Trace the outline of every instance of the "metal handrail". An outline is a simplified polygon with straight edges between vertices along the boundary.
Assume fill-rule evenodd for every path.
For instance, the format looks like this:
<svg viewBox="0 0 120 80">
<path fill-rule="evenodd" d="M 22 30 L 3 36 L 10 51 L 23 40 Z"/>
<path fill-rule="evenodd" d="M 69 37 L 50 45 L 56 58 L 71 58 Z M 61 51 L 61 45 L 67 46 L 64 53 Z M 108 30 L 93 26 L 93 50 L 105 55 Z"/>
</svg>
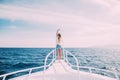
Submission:
<svg viewBox="0 0 120 80">
<path fill-rule="evenodd" d="M 68 54 L 72 56 L 73 56 L 74 60 L 75 58 L 76 64 L 78 75 L 78 80 L 79 80 L 79 64 L 78 59 L 74 56 L 76 55 L 74 55 L 70 52 L 64 49 L 63 48 L 64 60 L 68 61 L 67 62 L 70 66 L 72 68 L 71 64 L 72 65 L 68 60 L 67 54 L 68 56 Z"/>
<path fill-rule="evenodd" d="M 39 66 L 41 67 L 36 67 L 25 69 L 13 72 L 1 75 L 0 76 L 0 77 L 4 77 L 3 78 L 2 80 L 5 80 L 7 76 L 15 74 L 22 72 L 29 71 L 29 77 L 30 75 L 32 71 L 32 70 L 37 69 L 44 68 L 44 66 Z"/>
<path fill-rule="evenodd" d="M 70 52 L 64 49 L 63 50 L 64 53 L 65 51 L 64 56 L 64 60 L 66 60 L 69 65 L 72 66 L 72 65 L 68 60 L 67 54 L 68 56 L 68 54 L 72 56 L 73 56 L 74 60 L 75 58 L 77 70 L 79 71 L 79 64 L 78 59 L 74 56 L 76 55 L 74 55 Z"/>
<path fill-rule="evenodd" d="M 90 73 L 93 73 L 93 70 L 97 70 L 107 72 L 114 74 L 115 78 L 118 80 L 120 80 L 118 75 L 120 75 L 119 73 L 107 70 L 97 68 L 89 67 L 79 66 L 78 63 L 78 59 L 70 52 L 64 49 L 65 53 L 65 57 L 64 57 L 67 63 L 72 67 L 77 67 L 77 70 L 81 71 L 78 69 L 83 68 L 85 68 L 89 70 Z M 78 65 L 74 65 L 69 62 L 67 58 L 69 58 L 67 56 L 68 52 L 71 56 L 73 56 L 77 64 Z"/>
<path fill-rule="evenodd" d="M 74 58 L 76 62 L 76 66 L 78 66 L 77 70 L 79 70 L 79 64 L 78 60 L 72 53 L 68 51 L 63 48 L 64 60 L 66 60 L 69 65 L 71 66 L 73 64 L 69 63 L 67 56 L 68 54 L 72 56 L 74 57 L 72 58 Z M 44 72 L 46 69 L 46 63 L 48 59 L 48 57 L 52 54 L 53 54 L 53 58 L 51 62 L 48 66 L 49 67 L 52 63 L 53 65 L 53 63 L 56 59 L 55 53 L 56 55 L 56 49 L 55 49 L 53 50 L 49 53 L 48 54 L 45 59 L 44 66 Z"/>
<path fill-rule="evenodd" d="M 117 80 L 120 80 L 118 75 L 120 75 L 119 73 L 113 71 L 107 70 L 96 68 L 91 67 L 79 66 L 79 68 L 83 68 L 88 69 L 90 73 L 93 73 L 93 70 L 97 70 L 106 72 L 114 74 L 114 75 Z M 77 67 L 76 65 L 72 65 L 72 66 Z"/>
<path fill-rule="evenodd" d="M 46 69 L 45 68 L 45 67 L 49 67 L 55 60 L 56 56 L 55 55 L 56 52 L 55 51 L 55 49 L 49 53 L 48 54 L 46 57 L 47 59 L 51 53 L 54 53 L 53 55 L 54 57 L 55 58 L 51 60 L 53 61 L 48 65 L 37 67 L 30 68 L 17 71 L 5 74 L 1 75 L 0 76 L 0 77 L 4 79 L 1 80 L 5 80 L 7 76 L 15 74 L 22 72 L 29 71 L 28 74 L 30 77 L 30 75 L 32 72 L 32 70 L 42 68 Z M 46 61 L 45 62 L 46 64 Z M 29 77 L 28 77 L 28 78 L 29 78 Z"/>
<path fill-rule="evenodd" d="M 56 49 L 55 49 L 50 52 L 48 54 L 45 59 L 44 66 L 44 72 L 46 69 L 47 61 L 49 56 L 52 54 L 53 54 L 53 58 L 51 62 L 51 63 L 48 64 L 48 68 L 52 63 L 53 65 L 53 61 L 54 62 L 56 58 L 55 53 L 56 53 Z"/>
<path fill-rule="evenodd" d="M 53 55 L 53 59 L 52 60 L 48 65 L 49 68 L 54 62 L 56 58 L 56 49 L 55 49 L 50 52 L 48 54 L 45 59 L 44 66 L 44 71 L 43 80 L 45 80 L 45 69 L 46 71 L 48 57 L 52 54 Z"/>
</svg>

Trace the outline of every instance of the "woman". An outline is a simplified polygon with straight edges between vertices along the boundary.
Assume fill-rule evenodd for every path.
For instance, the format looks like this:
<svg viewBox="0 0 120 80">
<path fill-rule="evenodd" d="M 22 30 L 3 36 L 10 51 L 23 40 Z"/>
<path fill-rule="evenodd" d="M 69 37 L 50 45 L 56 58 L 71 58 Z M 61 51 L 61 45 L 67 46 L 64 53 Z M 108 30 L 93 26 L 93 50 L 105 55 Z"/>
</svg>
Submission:
<svg viewBox="0 0 120 80">
<path fill-rule="evenodd" d="M 61 38 L 60 29 L 58 29 L 56 33 L 56 48 L 58 55 L 58 56 L 59 63 L 62 56 L 62 51 L 61 42 L 62 44 L 61 40 L 62 42 Z"/>
</svg>

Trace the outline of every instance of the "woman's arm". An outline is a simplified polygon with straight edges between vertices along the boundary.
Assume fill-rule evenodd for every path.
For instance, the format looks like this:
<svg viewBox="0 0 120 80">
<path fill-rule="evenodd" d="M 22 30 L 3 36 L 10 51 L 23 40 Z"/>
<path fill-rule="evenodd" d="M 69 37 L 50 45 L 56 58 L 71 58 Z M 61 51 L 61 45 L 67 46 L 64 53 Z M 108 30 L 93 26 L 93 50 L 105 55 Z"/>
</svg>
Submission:
<svg viewBox="0 0 120 80">
<path fill-rule="evenodd" d="M 57 29 L 56 36 L 56 38 L 59 32 L 60 34 L 60 29 Z"/>
<path fill-rule="evenodd" d="M 56 36 L 60 30 L 61 29 L 57 29 Z"/>
</svg>

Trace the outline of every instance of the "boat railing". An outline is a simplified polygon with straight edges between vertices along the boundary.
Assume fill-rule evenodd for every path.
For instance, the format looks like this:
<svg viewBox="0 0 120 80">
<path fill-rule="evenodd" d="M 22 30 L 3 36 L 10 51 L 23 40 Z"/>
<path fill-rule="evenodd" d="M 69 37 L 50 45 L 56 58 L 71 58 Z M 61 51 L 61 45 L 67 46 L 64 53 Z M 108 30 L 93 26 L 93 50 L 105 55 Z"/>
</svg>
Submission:
<svg viewBox="0 0 120 80">
<path fill-rule="evenodd" d="M 97 74 L 100 74 L 102 71 L 104 73 L 102 74 L 101 75 L 107 76 L 108 75 L 104 72 L 110 73 L 114 75 L 114 79 L 115 78 L 118 80 L 120 80 L 119 76 L 117 75 L 120 75 L 118 72 L 107 70 L 96 68 L 91 67 L 79 66 L 79 70 L 82 69 L 87 69 L 89 73 L 95 73 L 94 70 L 95 71 L 99 71 L 101 72 L 100 73 L 96 73 Z M 76 67 L 78 66 L 75 65 L 70 65 Z M 106 74 L 107 75 L 105 75 L 105 74 Z M 110 76 L 109 75 L 109 77 L 110 77 Z M 113 77 L 112 76 L 112 78 L 113 78 Z"/>
<path fill-rule="evenodd" d="M 56 49 L 53 50 L 47 54 L 47 55 L 44 62 L 44 71 L 43 80 L 45 80 L 45 74 L 46 76 L 45 72 L 47 68 L 48 67 L 49 67 L 53 64 L 56 59 Z M 47 66 L 47 62 L 50 55 L 52 55 L 52 60 Z"/>
<path fill-rule="evenodd" d="M 68 55 L 72 56 L 75 60 L 76 64 L 75 67 L 77 67 L 78 72 L 79 70 L 79 64 L 78 59 L 74 56 L 76 55 L 74 55 L 70 52 L 64 49 L 63 50 L 64 59 L 70 66 L 71 68 L 73 64 L 70 63 L 68 59 L 69 58 Z"/>
<path fill-rule="evenodd" d="M 56 49 L 53 50 L 47 54 L 47 55 L 44 62 L 44 72 L 47 68 L 47 67 L 51 66 L 54 62 L 56 59 Z M 52 60 L 47 66 L 47 61 L 50 55 L 52 55 Z"/>
<path fill-rule="evenodd" d="M 49 53 L 47 55 L 45 59 L 44 66 L 44 70 L 45 72 L 46 68 L 52 65 L 56 59 L 56 49 L 53 50 Z M 63 55 L 63 59 L 71 66 L 73 65 L 69 62 L 68 57 L 68 55 L 72 56 L 75 60 L 76 64 L 76 66 L 79 66 L 79 64 L 78 59 L 74 56 L 76 55 L 74 55 L 70 52 L 66 50 L 64 48 L 62 49 L 63 51 L 62 50 Z M 51 54 L 52 56 L 52 60 L 47 66 L 47 62 L 48 58 Z M 79 67 L 77 68 L 79 71 Z"/>
<path fill-rule="evenodd" d="M 23 72 L 28 71 L 28 76 L 25 76 L 29 78 L 27 80 L 29 79 L 30 75 L 34 69 L 40 69 L 45 67 L 43 66 L 38 66 L 40 67 L 36 67 L 25 69 L 13 72 L 1 75 L 0 74 L 0 78 L 2 78 L 2 80 L 6 80 L 7 76 L 13 75 L 16 74 Z"/>
<path fill-rule="evenodd" d="M 75 55 L 74 55 L 70 52 L 64 49 L 63 48 L 64 55 L 64 59 L 68 64 L 69 65 L 71 66 L 69 67 L 76 67 L 78 71 L 79 70 L 80 72 L 80 69 L 87 69 L 89 73 L 93 73 L 98 74 L 100 73 L 96 73 L 93 71 L 97 70 L 96 71 L 104 72 L 104 74 L 100 74 L 100 75 L 104 76 L 102 75 L 106 76 L 108 75 L 104 75 L 106 71 L 107 72 L 113 74 L 115 79 L 120 80 L 119 75 L 120 77 L 120 74 L 118 72 L 107 70 L 96 68 L 83 66 L 79 66 L 78 61 L 78 60 Z M 69 62 L 68 59 L 69 58 L 68 55 L 74 56 L 73 57 L 75 60 L 77 65 L 74 65 Z M 108 77 L 110 77 L 109 75 Z"/>
<path fill-rule="evenodd" d="M 6 80 L 7 77 L 11 75 L 14 75 L 19 73 L 28 71 L 28 76 L 26 76 L 26 80 L 29 80 L 29 78 L 33 70 L 38 69 L 44 68 L 43 69 L 45 70 L 47 66 L 48 68 L 51 64 L 52 66 L 52 63 L 55 61 L 56 57 L 56 53 L 55 55 L 56 51 L 55 49 L 53 50 L 49 53 L 48 54 L 45 59 L 45 61 L 44 66 L 35 67 L 21 70 L 9 73 L 1 75 L 0 76 L 0 80 L 2 77 L 2 80 Z M 52 54 L 53 58 L 50 64 L 47 65 L 46 62 L 47 64 L 46 60 L 47 62 L 48 58 L 52 53 L 53 55 Z"/>
<path fill-rule="evenodd" d="M 112 74 L 116 77 L 113 78 L 117 78 L 115 79 L 120 80 L 118 75 L 120 75 L 120 74 L 114 71 L 105 70 L 103 69 L 95 68 L 91 67 L 79 66 L 79 63 L 77 57 L 67 50 L 63 48 L 63 57 L 64 61 L 66 61 L 69 66 L 70 64 L 71 69 L 72 67 L 76 67 L 79 73 L 80 69 L 87 69 L 89 73 L 93 73 L 98 74 L 98 73 L 93 72 L 96 70 L 97 71 L 104 72 L 104 75 L 106 71 L 107 72 Z M 45 59 L 44 68 L 44 72 L 46 69 L 46 67 L 48 67 L 53 64 L 56 59 L 56 49 L 54 50 L 49 53 L 48 54 Z M 76 65 L 71 64 L 69 60 L 68 61 L 69 57 L 67 56 L 72 56 L 74 58 Z M 53 58 L 50 64 L 48 66 L 46 63 L 48 59 L 48 58 L 52 53 L 53 57 Z M 99 74 L 101 75 L 103 76 L 103 74 Z M 110 77 L 109 75 L 108 77 Z"/>
</svg>

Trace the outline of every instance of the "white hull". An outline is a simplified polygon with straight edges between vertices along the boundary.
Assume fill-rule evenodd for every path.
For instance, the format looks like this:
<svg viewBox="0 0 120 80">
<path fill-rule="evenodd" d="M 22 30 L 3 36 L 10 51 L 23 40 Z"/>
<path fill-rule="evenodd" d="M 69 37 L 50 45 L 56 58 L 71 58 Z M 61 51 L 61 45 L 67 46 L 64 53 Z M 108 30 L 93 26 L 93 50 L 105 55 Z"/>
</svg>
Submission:
<svg viewBox="0 0 120 80">
<path fill-rule="evenodd" d="M 43 71 L 35 73 L 32 73 L 30 76 L 26 75 L 11 79 L 12 80 L 118 80 L 113 78 L 112 78 L 96 74 L 79 71 L 78 73 L 78 71 L 73 69 L 68 65 L 67 64 L 67 63 L 62 60 L 60 61 L 62 62 L 55 61 L 57 62 L 53 63 L 53 65 L 48 68 L 45 72 Z"/>
</svg>

